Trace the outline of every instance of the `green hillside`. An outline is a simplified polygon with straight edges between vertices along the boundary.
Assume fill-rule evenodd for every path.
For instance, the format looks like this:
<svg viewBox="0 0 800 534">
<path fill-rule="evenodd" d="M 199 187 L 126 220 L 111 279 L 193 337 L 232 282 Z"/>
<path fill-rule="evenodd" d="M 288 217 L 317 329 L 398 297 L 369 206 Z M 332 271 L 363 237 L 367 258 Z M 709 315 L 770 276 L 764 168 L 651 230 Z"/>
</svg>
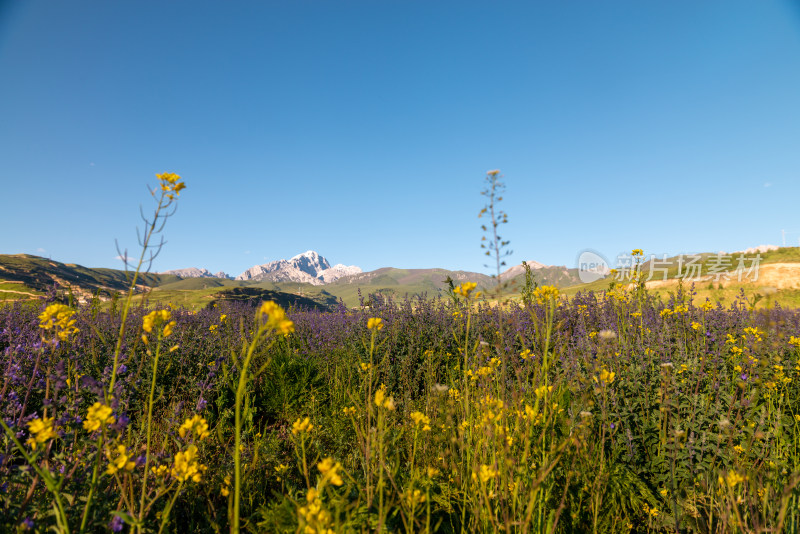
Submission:
<svg viewBox="0 0 800 534">
<path fill-rule="evenodd" d="M 475 282 L 484 292 L 496 286 L 493 277 L 479 273 L 441 269 L 403 269 L 387 267 L 346 277 L 323 286 L 292 282 L 240 281 L 216 278 L 181 278 L 174 275 L 140 274 L 138 289 L 147 300 L 197 309 L 222 300 L 249 300 L 271 296 L 286 302 L 292 299 L 310 305 L 329 306 L 341 299 L 348 307 L 358 306 L 361 298 L 376 293 L 397 299 L 422 296 L 433 297 L 446 295 L 448 278 L 459 284 L 467 281 Z M 71 291 L 76 300 L 86 302 L 96 293 L 104 300 L 128 289 L 130 273 L 120 270 L 101 268 L 89 268 L 74 264 L 67 264 L 32 255 L 0 255 L 0 301 L 41 299 L 54 286 L 64 297 Z M 723 274 L 716 279 L 695 282 L 696 297 L 725 303 L 733 301 L 743 289 L 750 299 L 761 300 L 761 306 L 771 301 L 793 306 L 800 305 L 800 248 L 788 247 L 760 254 L 761 279 L 738 281 L 735 270 L 739 263 L 739 254 L 729 254 L 729 264 L 721 267 L 715 254 L 699 254 L 697 263 L 704 274 L 715 268 Z M 580 283 L 577 269 L 554 266 L 531 270 L 537 285 L 552 285 L 561 288 L 563 294 L 572 295 L 580 291 L 606 291 L 613 276 L 587 284 Z M 678 286 L 679 257 L 675 256 L 657 265 L 651 277 L 649 261 L 643 261 L 641 268 L 651 292 L 665 296 L 675 292 Z M 516 298 L 524 284 L 524 274 L 504 279 L 504 297 Z M 744 264 L 747 269 L 756 258 L 755 254 L 744 256 Z M 683 256 L 683 271 L 691 257 Z M 687 288 L 691 286 L 690 281 L 683 284 Z"/>
<path fill-rule="evenodd" d="M 126 290 L 129 285 L 130 274 L 124 271 L 104 268 L 89 268 L 75 264 L 66 264 L 38 256 L 23 254 L 7 255 L 0 255 L 0 280 L 21 283 L 35 292 L 46 293 L 56 285 L 57 291 L 65 293 L 71 290 L 77 300 L 87 300 L 95 293 L 107 297 L 117 292 Z M 176 276 L 144 273 L 140 275 L 138 283 L 144 288 L 179 280 Z"/>
</svg>

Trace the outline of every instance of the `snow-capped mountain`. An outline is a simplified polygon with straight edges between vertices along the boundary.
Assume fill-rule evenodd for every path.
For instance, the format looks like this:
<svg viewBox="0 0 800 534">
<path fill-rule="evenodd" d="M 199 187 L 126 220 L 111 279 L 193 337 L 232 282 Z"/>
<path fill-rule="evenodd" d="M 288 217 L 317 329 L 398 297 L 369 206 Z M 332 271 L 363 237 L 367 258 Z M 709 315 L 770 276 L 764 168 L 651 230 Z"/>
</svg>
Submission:
<svg viewBox="0 0 800 534">
<path fill-rule="evenodd" d="M 287 260 L 283 259 L 252 267 L 235 278 L 237 280 L 251 280 L 255 281 L 266 280 L 277 282 L 289 281 L 319 285 L 330 283 L 342 277 L 363 272 L 358 266 L 346 266 L 342 264 L 331 266 L 328 260 L 314 251 L 308 251 L 297 255 Z"/>
<path fill-rule="evenodd" d="M 511 267 L 501 273 L 502 277 L 508 279 L 525 273 L 524 267 L 521 263 Z M 528 266 L 533 270 L 544 269 L 542 268 L 550 267 L 537 261 L 530 260 L 532 261 L 527 261 Z"/>
<path fill-rule="evenodd" d="M 213 274 L 205 268 L 193 268 L 188 268 L 171 270 L 160 273 L 161 274 L 171 274 L 183 278 L 221 278 L 230 279 L 231 276 L 221 271 Z"/>
</svg>

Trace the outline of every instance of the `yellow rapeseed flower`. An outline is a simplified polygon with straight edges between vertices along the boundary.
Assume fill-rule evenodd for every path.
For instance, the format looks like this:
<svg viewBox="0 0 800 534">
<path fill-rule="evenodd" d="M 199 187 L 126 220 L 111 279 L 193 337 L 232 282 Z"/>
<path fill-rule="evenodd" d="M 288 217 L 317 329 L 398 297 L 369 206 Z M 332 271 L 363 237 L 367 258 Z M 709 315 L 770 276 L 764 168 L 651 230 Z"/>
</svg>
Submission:
<svg viewBox="0 0 800 534">
<path fill-rule="evenodd" d="M 477 284 L 473 282 L 466 282 L 454 288 L 454 293 L 461 296 L 465 298 L 469 298 L 472 292 L 477 288 Z M 477 298 L 478 294 L 475 295 Z"/>
<path fill-rule="evenodd" d="M 605 367 L 600 371 L 599 375 L 594 377 L 594 381 L 601 384 L 612 384 L 615 378 L 615 373 L 608 371 Z"/>
<path fill-rule="evenodd" d="M 559 294 L 559 289 L 553 286 L 548 286 L 546 285 L 537 287 L 533 292 L 533 297 L 540 305 L 544 305 L 550 302 L 551 300 L 554 301 L 558 298 Z"/>
<path fill-rule="evenodd" d="M 89 408 L 86 418 L 83 423 L 83 427 L 90 432 L 93 432 L 97 430 L 103 425 L 110 425 L 115 423 L 115 418 L 112 414 L 112 408 L 99 402 L 95 402 L 93 406 Z"/>
<path fill-rule="evenodd" d="M 297 435 L 303 433 L 309 433 L 313 430 L 314 426 L 310 421 L 310 417 L 306 417 L 303 419 L 299 418 L 293 423 L 292 428 L 292 434 Z"/>
<path fill-rule="evenodd" d="M 33 450 L 36 450 L 38 444 L 43 444 L 56 436 L 54 426 L 54 418 L 37 418 L 27 423 L 29 431 L 31 437 L 27 441 Z"/>
<path fill-rule="evenodd" d="M 172 332 L 173 327 L 176 325 L 176 321 L 170 321 L 171 317 L 171 311 L 166 309 L 161 310 L 156 310 L 149 313 L 143 317 L 143 330 L 148 333 L 152 333 L 154 328 L 166 324 L 162 330 L 162 337 L 168 337 Z"/>
<path fill-rule="evenodd" d="M 266 317 L 266 327 L 279 333 L 280 335 L 287 336 L 295 330 L 293 321 L 286 318 L 285 311 L 276 303 L 272 301 L 263 302 L 259 310 L 259 317 L 262 318 Z"/>
<path fill-rule="evenodd" d="M 199 441 L 210 435 L 207 422 L 204 418 L 198 415 L 194 415 L 193 417 L 186 419 L 184 423 L 179 428 L 179 434 L 181 438 L 185 438 L 187 433 L 193 433 Z"/>
<path fill-rule="evenodd" d="M 405 497 L 407 506 L 413 510 L 415 508 L 420 504 L 423 504 L 427 499 L 426 495 L 418 489 L 414 489 L 413 491 L 409 489 L 405 493 Z"/>
<path fill-rule="evenodd" d="M 202 477 L 202 473 L 208 468 L 204 465 L 199 463 L 197 459 L 197 448 L 194 444 L 190 444 L 186 451 L 179 452 L 175 455 L 173 466 L 171 470 L 171 475 L 181 482 L 189 480 L 196 482 L 200 482 Z"/>
<path fill-rule="evenodd" d="M 382 385 L 376 392 L 374 398 L 374 402 L 377 407 L 384 407 L 391 411 L 395 406 L 394 401 L 392 397 L 386 395 L 385 386 Z"/>
<path fill-rule="evenodd" d="M 161 465 L 156 467 L 156 466 L 151 467 L 151 470 L 150 470 L 152 474 L 158 477 L 162 477 L 163 476 L 167 473 L 168 469 L 166 465 Z"/>
<path fill-rule="evenodd" d="M 376 329 L 374 330 L 380 330 L 384 327 L 384 323 L 382 318 L 373 318 L 368 318 L 367 327 L 370 330 Z"/>
<path fill-rule="evenodd" d="M 332 521 L 332 515 L 323 508 L 319 492 L 316 488 L 309 488 L 306 498 L 307 504 L 298 509 L 298 519 L 300 531 L 306 534 L 334 534 L 333 530 L 329 528 Z"/>
<path fill-rule="evenodd" d="M 61 341 L 66 341 L 71 336 L 79 331 L 75 325 L 77 320 L 74 319 L 75 311 L 63 304 L 51 304 L 46 307 L 45 311 L 39 315 L 39 328 L 49 331 L 52 330 Z"/>
<path fill-rule="evenodd" d="M 338 472 L 342 467 L 339 462 L 335 462 L 331 457 L 327 457 L 317 464 L 317 468 L 318 468 L 323 477 L 323 484 L 327 482 L 340 487 L 344 482 Z"/>
<path fill-rule="evenodd" d="M 131 457 L 125 445 L 118 445 L 116 448 L 116 456 L 112 458 L 112 456 L 109 452 L 105 453 L 109 461 L 109 464 L 106 470 L 106 474 L 112 475 L 122 470 L 131 472 L 135 467 L 135 462 L 130 459 Z"/>
<path fill-rule="evenodd" d="M 422 426 L 423 431 L 431 431 L 430 422 L 430 418 L 426 416 L 421 412 L 415 411 L 410 414 L 410 417 L 414 423 L 415 426 Z"/>
<path fill-rule="evenodd" d="M 746 478 L 733 470 L 728 472 L 727 476 L 723 479 L 721 475 L 718 480 L 721 486 L 723 483 L 727 483 L 728 487 L 733 488 L 740 483 L 745 482 Z"/>
<path fill-rule="evenodd" d="M 479 479 L 484 484 L 493 479 L 497 476 L 498 472 L 493 466 L 484 464 L 480 466 L 478 473 L 473 472 L 472 476 L 473 480 Z"/>
<path fill-rule="evenodd" d="M 186 187 L 185 183 L 181 181 L 181 177 L 174 173 L 164 173 L 156 175 L 160 183 L 160 188 L 171 201 L 175 195 L 179 195 L 181 190 L 185 189 Z"/>
</svg>

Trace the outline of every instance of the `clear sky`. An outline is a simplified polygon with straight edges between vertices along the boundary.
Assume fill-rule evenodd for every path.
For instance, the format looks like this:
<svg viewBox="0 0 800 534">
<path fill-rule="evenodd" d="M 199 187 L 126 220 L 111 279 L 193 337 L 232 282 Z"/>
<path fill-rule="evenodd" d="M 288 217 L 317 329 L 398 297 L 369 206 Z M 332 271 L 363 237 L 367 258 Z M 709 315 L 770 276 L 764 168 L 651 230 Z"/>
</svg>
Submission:
<svg viewBox="0 0 800 534">
<path fill-rule="evenodd" d="M 118 267 L 114 240 L 135 251 L 139 204 L 150 208 L 146 187 L 161 172 L 178 172 L 188 184 L 164 233 L 168 242 L 154 268 L 160 270 L 195 266 L 237 274 L 253 265 L 314 249 L 335 263 L 355 264 L 368 271 L 382 266 L 451 268 L 488 272 L 479 245 L 484 172 L 500 168 L 507 184 L 505 237 L 511 240 L 511 264 L 525 259 L 574 266 L 578 252 L 589 247 L 610 256 L 638 247 L 657 254 L 740 249 L 764 243 L 780 244 L 782 228 L 790 245 L 800 240 L 800 6 L 779 0 L 482 1 L 213 1 L 0 1 L 0 253 L 30 253 L 95 267 Z"/>
</svg>

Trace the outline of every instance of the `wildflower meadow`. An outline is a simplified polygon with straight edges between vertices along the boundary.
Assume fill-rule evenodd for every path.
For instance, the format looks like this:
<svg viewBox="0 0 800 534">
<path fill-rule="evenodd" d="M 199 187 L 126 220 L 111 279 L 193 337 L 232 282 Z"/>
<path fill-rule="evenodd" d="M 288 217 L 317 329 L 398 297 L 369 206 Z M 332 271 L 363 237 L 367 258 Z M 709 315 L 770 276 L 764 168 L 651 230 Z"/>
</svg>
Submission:
<svg viewBox="0 0 800 534">
<path fill-rule="evenodd" d="M 184 185 L 179 175 L 162 174 L 152 192 L 156 207 L 141 234 L 142 256 L 132 261 L 131 292 L 111 302 L 77 306 L 57 300 L 0 307 L 0 532 L 265 532 L 310 533 L 369 532 L 643 532 L 800 532 L 800 311 L 774 305 L 756 310 L 743 298 L 725 306 L 696 298 L 692 287 L 681 287 L 666 299 L 650 294 L 643 284 L 611 285 L 607 291 L 564 297 L 556 287 L 538 286 L 530 276 L 518 299 L 491 298 L 473 283 L 452 284 L 447 298 L 408 297 L 399 301 L 373 294 L 361 307 L 323 311 L 228 303 L 199 310 L 153 305 L 134 291 L 138 274 Z M 507 217 L 490 205 L 490 249 L 497 259 L 505 243 L 495 234 Z"/>
</svg>

